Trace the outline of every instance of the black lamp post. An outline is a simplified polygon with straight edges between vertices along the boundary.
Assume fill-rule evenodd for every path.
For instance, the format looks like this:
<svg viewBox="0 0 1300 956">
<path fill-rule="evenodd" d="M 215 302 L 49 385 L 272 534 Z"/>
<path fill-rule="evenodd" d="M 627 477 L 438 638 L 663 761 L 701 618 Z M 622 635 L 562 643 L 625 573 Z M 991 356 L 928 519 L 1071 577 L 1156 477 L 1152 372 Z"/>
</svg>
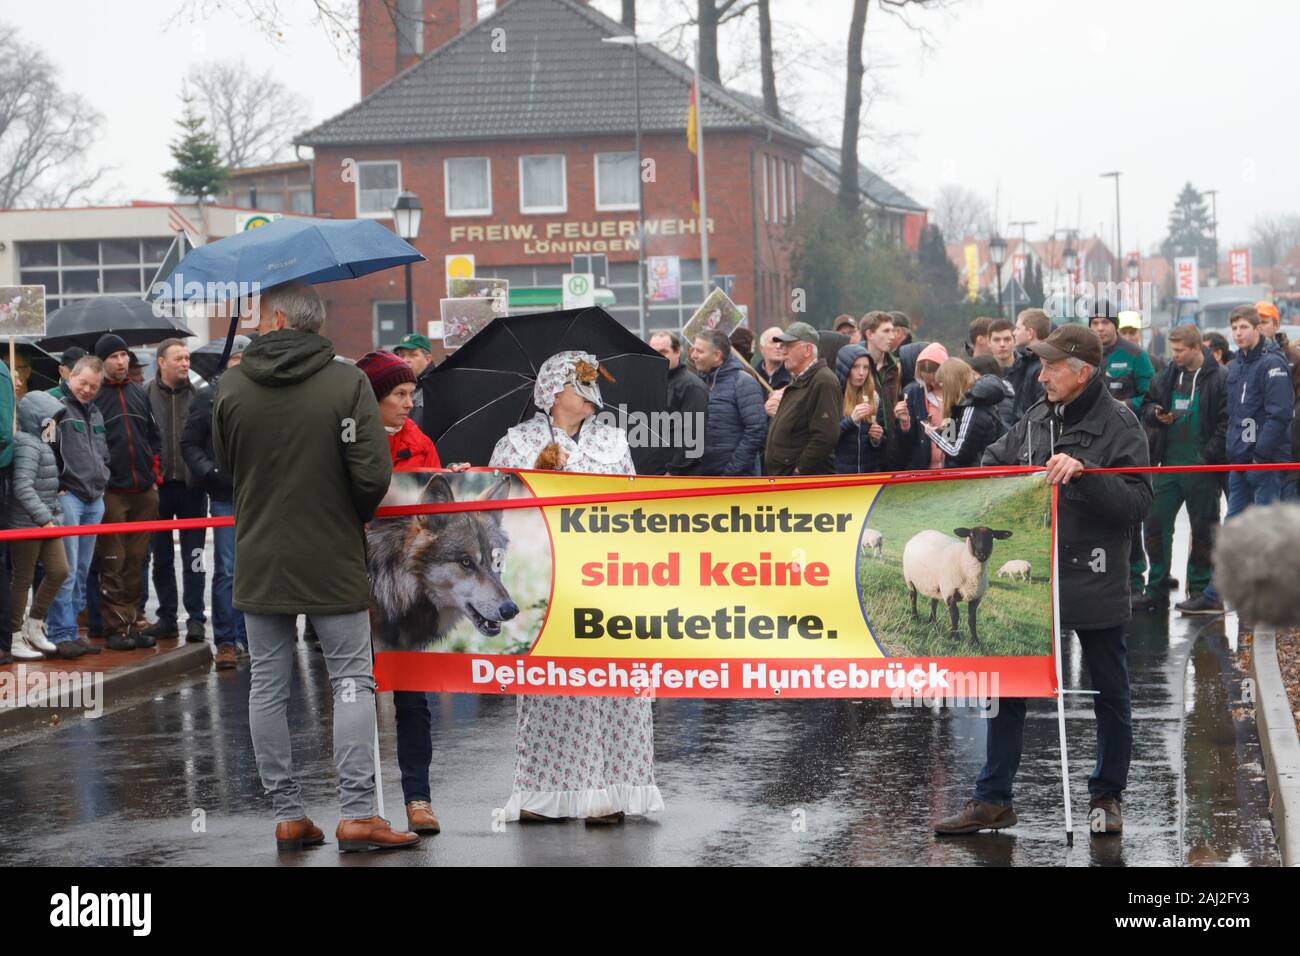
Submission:
<svg viewBox="0 0 1300 956">
<path fill-rule="evenodd" d="M 411 242 L 418 236 L 422 213 L 422 207 L 416 195 L 410 192 L 402 192 L 397 196 L 393 209 L 394 226 L 397 233 L 404 240 Z M 411 265 L 408 261 L 405 266 L 406 294 L 406 334 L 415 333 Z"/>
<path fill-rule="evenodd" d="M 996 234 L 989 241 L 989 250 L 990 258 L 995 267 L 996 273 L 998 304 L 999 315 L 1001 316 L 1003 307 L 1001 275 L 1001 269 L 1006 260 L 1008 246 L 1005 239 Z"/>
</svg>

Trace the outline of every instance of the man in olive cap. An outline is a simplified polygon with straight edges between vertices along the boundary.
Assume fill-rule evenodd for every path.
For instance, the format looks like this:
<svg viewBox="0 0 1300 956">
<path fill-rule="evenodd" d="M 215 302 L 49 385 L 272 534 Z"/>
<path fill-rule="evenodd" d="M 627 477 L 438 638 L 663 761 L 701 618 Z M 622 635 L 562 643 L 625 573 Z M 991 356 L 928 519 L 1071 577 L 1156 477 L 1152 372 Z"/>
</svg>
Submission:
<svg viewBox="0 0 1300 956">
<path fill-rule="evenodd" d="M 1153 489 L 1145 474 L 1099 474 L 1085 469 L 1148 466 L 1147 438 L 1131 408 L 1112 397 L 1100 371 L 1104 352 L 1096 334 L 1080 325 L 1066 325 L 1029 347 L 1043 362 L 1039 376 L 1046 397 L 1031 406 L 1012 430 L 985 451 L 982 465 L 1032 465 L 1046 468 L 1046 481 L 1059 487 L 1057 532 L 1061 629 L 1077 633 L 1094 690 L 1093 706 L 1097 724 L 1097 763 L 1089 779 L 1090 804 L 1089 823 L 1092 835 L 1117 834 L 1122 830 L 1121 795 L 1126 786 L 1132 746 L 1130 691 L 1126 652 L 1126 627 L 1131 615 L 1127 561 L 1131 534 L 1150 510 Z M 960 813 L 935 824 L 937 834 L 955 835 L 1016 825 L 1012 788 L 1021 757 L 1026 707 L 1024 698 L 1000 698 L 987 724 L 986 762 L 977 779 L 972 797 Z"/>
<path fill-rule="evenodd" d="M 792 379 L 788 385 L 772 393 L 765 406 L 771 420 L 764 456 L 766 474 L 776 476 L 789 475 L 834 474 L 834 451 L 838 441 L 842 394 L 837 376 L 818 355 L 819 336 L 817 330 L 806 322 L 795 322 L 773 339 L 785 344 L 784 364 Z"/>
<path fill-rule="evenodd" d="M 427 376 L 435 366 L 432 355 L 432 345 L 427 337 L 418 333 L 411 333 L 403 337 L 392 351 L 409 366 L 416 377 L 416 389 L 413 396 L 413 407 L 408 417 L 414 422 L 417 427 L 423 428 L 424 398 L 424 388 Z"/>
</svg>

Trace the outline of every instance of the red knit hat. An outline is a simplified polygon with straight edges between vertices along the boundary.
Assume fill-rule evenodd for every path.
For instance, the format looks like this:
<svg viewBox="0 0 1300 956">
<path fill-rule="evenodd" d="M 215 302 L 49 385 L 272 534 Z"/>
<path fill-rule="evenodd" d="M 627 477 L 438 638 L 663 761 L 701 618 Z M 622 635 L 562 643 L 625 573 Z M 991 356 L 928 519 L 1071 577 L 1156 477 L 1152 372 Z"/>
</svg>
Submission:
<svg viewBox="0 0 1300 956">
<path fill-rule="evenodd" d="M 416 383 L 416 376 L 407 363 L 391 352 L 380 350 L 369 352 L 355 363 L 368 377 L 378 401 L 382 401 L 399 385 L 405 383 Z"/>
</svg>

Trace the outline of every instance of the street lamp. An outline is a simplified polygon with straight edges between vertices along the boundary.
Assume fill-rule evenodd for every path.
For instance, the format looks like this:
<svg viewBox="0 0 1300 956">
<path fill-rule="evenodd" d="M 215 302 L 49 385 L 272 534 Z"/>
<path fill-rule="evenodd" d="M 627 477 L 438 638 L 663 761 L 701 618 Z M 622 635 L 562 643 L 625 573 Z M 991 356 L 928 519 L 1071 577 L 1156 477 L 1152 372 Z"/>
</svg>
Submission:
<svg viewBox="0 0 1300 956">
<path fill-rule="evenodd" d="M 1116 247 L 1114 256 L 1112 261 L 1118 261 L 1118 257 L 1122 255 L 1123 244 L 1122 243 L 1120 223 L 1120 203 L 1119 180 L 1121 173 L 1118 171 L 1113 171 L 1100 174 L 1100 178 L 1113 178 L 1115 183 L 1116 211 Z"/>
<path fill-rule="evenodd" d="M 1294 291 L 1297 283 L 1297 275 L 1294 266 L 1288 267 L 1287 276 L 1287 283 L 1290 290 Z"/>
<path fill-rule="evenodd" d="M 1007 250 L 1007 244 L 1005 240 L 995 233 L 989 243 L 989 250 L 990 258 L 995 266 L 997 280 L 998 308 L 1001 316 L 1003 306 L 1001 276 L 1001 269 L 1006 260 Z"/>
<path fill-rule="evenodd" d="M 1072 278 L 1078 263 L 1078 257 L 1070 239 L 1067 239 L 1067 244 L 1063 252 L 1062 256 L 1063 266 L 1066 271 Z"/>
<path fill-rule="evenodd" d="M 645 243 L 641 132 L 641 105 L 639 81 L 639 38 L 634 33 L 602 38 L 602 42 L 630 46 L 633 63 L 633 80 L 635 111 L 635 142 L 638 203 L 638 279 L 637 283 L 639 336 L 644 342 L 648 337 L 647 320 L 644 298 L 646 276 L 644 247 Z"/>
<path fill-rule="evenodd" d="M 403 192 L 398 194 L 392 211 L 395 229 L 399 237 L 411 243 L 418 236 L 422 213 L 422 207 L 416 195 L 410 192 Z M 415 333 L 411 265 L 409 261 L 405 266 L 406 296 L 406 334 Z"/>
<path fill-rule="evenodd" d="M 1131 255 L 1127 262 L 1127 277 L 1130 283 L 1138 281 L 1140 268 L 1136 256 Z"/>
</svg>

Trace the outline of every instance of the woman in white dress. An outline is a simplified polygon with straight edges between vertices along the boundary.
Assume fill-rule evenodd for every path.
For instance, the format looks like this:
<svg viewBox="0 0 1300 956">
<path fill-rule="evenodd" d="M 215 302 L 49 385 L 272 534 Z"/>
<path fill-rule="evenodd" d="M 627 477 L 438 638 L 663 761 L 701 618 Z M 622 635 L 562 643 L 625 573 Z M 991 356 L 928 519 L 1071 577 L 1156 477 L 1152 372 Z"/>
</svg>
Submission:
<svg viewBox="0 0 1300 956">
<path fill-rule="evenodd" d="M 638 815 L 663 809 L 663 800 L 654 780 L 652 708 L 649 699 L 622 697 L 578 697 L 519 695 L 516 742 L 517 758 L 512 795 L 505 809 L 505 819 L 529 821 L 582 818 L 591 823 L 620 823 L 626 814 Z M 554 354 L 540 367 L 533 396 L 538 415 L 510 429 L 495 447 L 490 464 L 495 467 L 607 474 L 636 474 L 624 431 L 591 419 L 602 404 L 597 377 L 605 373 L 595 356 L 579 350 Z"/>
</svg>

